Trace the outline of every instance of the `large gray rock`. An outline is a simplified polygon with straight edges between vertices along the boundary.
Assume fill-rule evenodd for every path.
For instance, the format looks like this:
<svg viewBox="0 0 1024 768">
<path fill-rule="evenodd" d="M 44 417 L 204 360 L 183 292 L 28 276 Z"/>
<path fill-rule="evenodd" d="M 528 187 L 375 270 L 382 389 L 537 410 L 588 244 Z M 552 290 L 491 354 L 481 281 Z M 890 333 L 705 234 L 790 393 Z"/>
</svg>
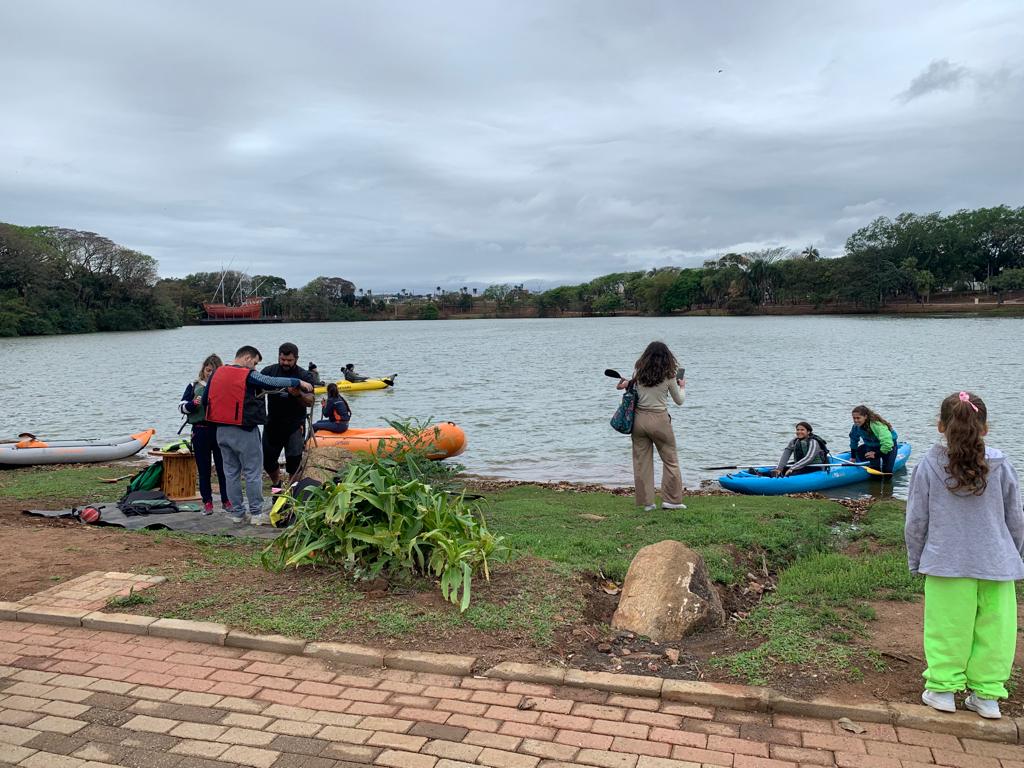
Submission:
<svg viewBox="0 0 1024 768">
<path fill-rule="evenodd" d="M 619 604 L 612 620 L 612 627 L 630 631 L 661 643 L 678 641 L 686 635 L 703 627 L 724 625 L 726 616 L 719 595 L 712 583 L 705 565 L 700 555 L 677 541 L 667 540 L 641 549 L 633 559 L 623 586 Z"/>
</svg>

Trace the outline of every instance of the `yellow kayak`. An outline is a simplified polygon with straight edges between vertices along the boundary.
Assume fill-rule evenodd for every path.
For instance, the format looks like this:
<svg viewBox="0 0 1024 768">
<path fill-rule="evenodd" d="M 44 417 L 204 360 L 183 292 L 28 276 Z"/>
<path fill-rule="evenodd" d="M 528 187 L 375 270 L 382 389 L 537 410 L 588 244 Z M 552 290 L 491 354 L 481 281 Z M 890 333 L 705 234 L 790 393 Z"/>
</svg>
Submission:
<svg viewBox="0 0 1024 768">
<path fill-rule="evenodd" d="M 344 380 L 340 380 L 336 382 L 340 393 L 359 391 L 365 391 L 383 389 L 394 386 L 394 381 L 397 374 L 391 375 L 393 376 L 377 379 L 369 379 L 359 382 L 351 382 Z M 317 396 L 326 394 L 326 385 L 314 387 L 314 392 Z"/>
</svg>

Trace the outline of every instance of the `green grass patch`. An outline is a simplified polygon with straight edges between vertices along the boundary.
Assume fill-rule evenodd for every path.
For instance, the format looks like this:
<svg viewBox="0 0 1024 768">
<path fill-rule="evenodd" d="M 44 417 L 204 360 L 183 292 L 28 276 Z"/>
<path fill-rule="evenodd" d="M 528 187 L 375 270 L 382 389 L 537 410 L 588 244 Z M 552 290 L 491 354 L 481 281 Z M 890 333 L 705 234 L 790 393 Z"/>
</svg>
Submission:
<svg viewBox="0 0 1024 768">
<path fill-rule="evenodd" d="M 738 627 L 741 634 L 762 639 L 761 643 L 752 649 L 712 660 L 712 665 L 722 668 L 752 684 L 767 684 L 778 665 L 791 665 L 854 679 L 861 677 L 865 668 L 885 669 L 879 654 L 856 643 L 866 633 L 866 623 L 877 618 L 869 600 L 914 600 L 923 590 L 923 580 L 909 574 L 903 543 L 903 506 L 901 502 L 879 502 L 872 506 L 856 531 L 856 539 L 870 546 L 870 552 L 856 555 L 833 552 L 816 552 L 801 556 L 781 572 L 775 593 L 763 601 Z"/>
<path fill-rule="evenodd" d="M 644 512 L 636 507 L 632 498 L 602 493 L 570 493 L 523 485 L 494 495 L 489 501 L 486 514 L 493 532 L 504 535 L 510 548 L 558 563 L 570 570 L 601 572 L 613 579 L 622 580 L 634 555 L 641 547 L 667 539 L 679 540 L 703 554 L 714 579 L 725 584 L 736 584 L 748 570 L 733 555 L 738 552 L 759 566 L 762 558 L 769 569 L 778 570 L 799 556 L 828 549 L 831 542 L 830 522 L 845 514 L 843 507 L 828 500 L 750 497 L 687 497 L 688 510 Z M 580 515 L 597 515 L 604 520 L 588 520 Z"/>
<path fill-rule="evenodd" d="M 119 609 L 128 608 L 135 606 L 152 604 L 156 602 L 155 597 L 144 593 L 136 592 L 133 588 L 127 596 L 117 596 L 110 599 L 106 605 L 110 608 L 115 608 Z"/>
<path fill-rule="evenodd" d="M 79 499 L 84 503 L 117 498 L 123 491 L 123 486 L 128 483 L 103 485 L 99 479 L 129 474 L 130 467 L 86 466 L 65 466 L 47 467 L 43 466 L 4 470 L 0 472 L 0 497 L 18 500 Z"/>
<path fill-rule="evenodd" d="M 163 615 L 169 618 L 198 619 L 219 622 L 251 632 L 277 634 L 314 640 L 330 636 L 355 626 L 350 605 L 360 598 L 359 594 L 349 590 L 341 580 L 328 579 L 323 586 L 294 594 L 256 593 L 246 588 L 239 588 L 177 606 Z"/>
</svg>

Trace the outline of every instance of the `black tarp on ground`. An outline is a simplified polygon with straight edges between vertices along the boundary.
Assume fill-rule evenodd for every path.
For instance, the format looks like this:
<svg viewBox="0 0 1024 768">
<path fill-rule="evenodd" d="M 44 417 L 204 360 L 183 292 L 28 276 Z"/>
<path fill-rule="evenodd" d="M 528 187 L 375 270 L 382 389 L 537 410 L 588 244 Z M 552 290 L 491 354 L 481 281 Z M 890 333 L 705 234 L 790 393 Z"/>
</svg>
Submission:
<svg viewBox="0 0 1024 768">
<path fill-rule="evenodd" d="M 218 511 L 208 516 L 201 515 L 198 511 L 184 510 L 176 513 L 126 516 L 117 507 L 115 503 L 91 504 L 101 512 L 101 521 L 95 525 L 118 527 L 131 530 L 159 530 L 164 529 L 195 534 L 220 535 L 269 539 L 275 538 L 281 530 L 269 526 L 253 526 L 247 523 L 237 524 L 230 521 L 225 513 Z M 36 516 L 54 518 L 74 518 L 71 508 L 62 510 L 24 510 L 25 514 Z"/>
</svg>

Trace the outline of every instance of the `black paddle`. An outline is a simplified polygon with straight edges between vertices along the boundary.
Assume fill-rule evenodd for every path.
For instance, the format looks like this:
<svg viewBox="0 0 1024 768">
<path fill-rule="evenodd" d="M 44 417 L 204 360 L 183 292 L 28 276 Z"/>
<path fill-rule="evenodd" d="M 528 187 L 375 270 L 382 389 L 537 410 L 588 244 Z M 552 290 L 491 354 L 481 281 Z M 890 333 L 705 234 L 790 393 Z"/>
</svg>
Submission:
<svg viewBox="0 0 1024 768">
<path fill-rule="evenodd" d="M 612 369 L 605 369 L 604 375 L 612 378 L 621 379 L 623 378 L 618 372 Z"/>
</svg>

